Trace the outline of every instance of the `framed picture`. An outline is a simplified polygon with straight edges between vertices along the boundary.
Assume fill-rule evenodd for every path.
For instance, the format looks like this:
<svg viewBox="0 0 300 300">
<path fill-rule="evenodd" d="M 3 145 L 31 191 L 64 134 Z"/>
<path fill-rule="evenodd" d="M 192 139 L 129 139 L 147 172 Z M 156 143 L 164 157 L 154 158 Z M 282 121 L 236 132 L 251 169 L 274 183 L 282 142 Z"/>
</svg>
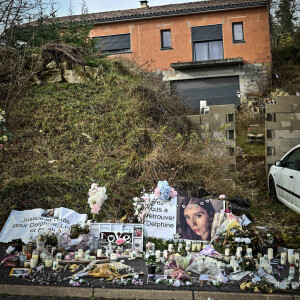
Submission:
<svg viewBox="0 0 300 300">
<path fill-rule="evenodd" d="M 16 277 L 28 275 L 30 273 L 31 269 L 29 268 L 12 268 L 11 272 L 10 272 L 9 276 L 16 276 Z"/>
</svg>

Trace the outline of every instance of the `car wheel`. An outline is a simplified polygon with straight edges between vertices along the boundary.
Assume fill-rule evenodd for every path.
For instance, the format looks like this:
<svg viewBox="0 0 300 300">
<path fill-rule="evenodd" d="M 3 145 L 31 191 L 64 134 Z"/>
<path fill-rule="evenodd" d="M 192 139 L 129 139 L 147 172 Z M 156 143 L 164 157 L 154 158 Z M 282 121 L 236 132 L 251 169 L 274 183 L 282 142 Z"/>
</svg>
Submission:
<svg viewBox="0 0 300 300">
<path fill-rule="evenodd" d="M 270 176 L 269 181 L 269 192 L 270 198 L 276 201 L 278 200 L 277 195 L 275 184 L 274 180 L 272 176 Z"/>
</svg>

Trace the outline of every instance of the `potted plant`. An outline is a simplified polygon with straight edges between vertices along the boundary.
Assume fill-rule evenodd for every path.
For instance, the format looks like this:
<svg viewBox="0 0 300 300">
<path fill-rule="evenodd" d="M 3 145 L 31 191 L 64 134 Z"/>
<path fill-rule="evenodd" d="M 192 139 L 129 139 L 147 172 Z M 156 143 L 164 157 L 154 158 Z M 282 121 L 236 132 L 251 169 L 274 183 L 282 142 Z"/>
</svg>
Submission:
<svg viewBox="0 0 300 300">
<path fill-rule="evenodd" d="M 150 250 L 143 254 L 143 257 L 145 261 L 145 263 L 148 267 L 148 274 L 155 274 L 156 264 L 155 266 L 156 261 L 156 257 L 155 253 L 151 250 Z"/>
</svg>

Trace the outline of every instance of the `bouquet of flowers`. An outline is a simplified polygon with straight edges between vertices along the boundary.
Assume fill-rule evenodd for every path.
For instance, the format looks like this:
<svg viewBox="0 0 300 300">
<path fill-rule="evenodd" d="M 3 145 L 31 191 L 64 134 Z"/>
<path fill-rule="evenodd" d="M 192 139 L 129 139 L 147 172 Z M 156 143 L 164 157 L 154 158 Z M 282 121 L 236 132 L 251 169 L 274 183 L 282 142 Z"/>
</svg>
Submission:
<svg viewBox="0 0 300 300">
<path fill-rule="evenodd" d="M 154 191 L 155 198 L 158 199 L 164 200 L 166 201 L 171 199 L 172 198 L 177 196 L 178 194 L 176 190 L 174 188 L 170 187 L 167 181 L 159 181 L 157 186 Z"/>
<path fill-rule="evenodd" d="M 145 261 L 145 263 L 147 266 L 151 266 L 155 264 L 156 262 L 156 257 L 155 253 L 151 250 L 147 251 L 147 252 L 143 254 L 143 257 Z"/>
<path fill-rule="evenodd" d="M 118 238 L 115 242 L 115 244 L 119 247 L 123 246 L 126 242 L 127 241 L 123 238 Z"/>
<path fill-rule="evenodd" d="M 93 214 L 93 220 L 95 219 L 95 215 L 98 214 L 104 202 L 107 198 L 106 192 L 106 188 L 104 187 L 98 187 L 98 185 L 94 183 L 93 183 L 88 193 L 89 197 L 88 199 L 88 203 L 91 209 L 91 213 Z"/>
</svg>

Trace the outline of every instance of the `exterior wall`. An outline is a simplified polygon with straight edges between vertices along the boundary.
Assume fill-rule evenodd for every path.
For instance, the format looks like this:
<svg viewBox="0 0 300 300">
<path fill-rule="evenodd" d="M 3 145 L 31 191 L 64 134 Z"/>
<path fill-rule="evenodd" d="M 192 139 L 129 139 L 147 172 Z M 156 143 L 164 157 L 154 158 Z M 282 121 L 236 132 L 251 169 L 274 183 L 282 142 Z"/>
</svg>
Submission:
<svg viewBox="0 0 300 300">
<path fill-rule="evenodd" d="M 158 18 L 117 22 L 100 24 L 95 24 L 90 33 L 91 37 L 131 33 L 131 41 L 132 53 L 122 54 L 123 57 L 134 59 L 138 63 L 153 71 L 163 71 L 170 70 L 170 63 L 187 62 L 193 61 L 193 54 L 191 36 L 191 27 L 218 24 L 223 24 L 223 40 L 224 58 L 231 58 L 242 57 L 246 64 L 256 64 L 271 63 L 271 50 L 269 20 L 269 13 L 267 7 L 257 7 L 244 9 L 228 10 Z M 243 22 L 244 36 L 245 43 L 233 43 L 232 30 L 232 22 Z M 167 50 L 161 50 L 161 35 L 160 31 L 164 29 L 170 29 L 173 49 Z"/>
<path fill-rule="evenodd" d="M 240 98 L 242 102 L 247 101 L 247 94 L 251 93 L 255 93 L 262 92 L 270 85 L 271 79 L 271 63 L 253 63 L 255 64 L 250 64 L 226 66 L 210 67 L 194 69 L 186 70 L 182 71 L 178 70 L 164 72 L 164 81 L 173 81 L 194 79 L 207 78 L 219 77 L 234 76 L 239 76 L 240 92 Z"/>
<path fill-rule="evenodd" d="M 228 105 L 215 105 L 209 107 L 209 114 L 194 115 L 190 115 L 186 117 L 192 128 L 194 130 L 200 134 L 204 140 L 207 136 L 220 140 L 220 139 L 225 141 L 224 155 L 229 155 L 232 159 L 228 161 L 235 166 L 236 162 L 236 150 L 236 138 L 235 115 L 235 106 L 232 104 Z"/>
<path fill-rule="evenodd" d="M 281 157 L 296 145 L 300 144 L 300 97 L 294 96 L 281 96 L 276 98 L 276 104 L 270 104 L 266 105 L 266 110 L 267 116 L 265 130 L 266 141 L 265 145 L 266 149 L 266 167 L 268 172 L 270 166 L 277 160 L 281 159 Z"/>
</svg>

